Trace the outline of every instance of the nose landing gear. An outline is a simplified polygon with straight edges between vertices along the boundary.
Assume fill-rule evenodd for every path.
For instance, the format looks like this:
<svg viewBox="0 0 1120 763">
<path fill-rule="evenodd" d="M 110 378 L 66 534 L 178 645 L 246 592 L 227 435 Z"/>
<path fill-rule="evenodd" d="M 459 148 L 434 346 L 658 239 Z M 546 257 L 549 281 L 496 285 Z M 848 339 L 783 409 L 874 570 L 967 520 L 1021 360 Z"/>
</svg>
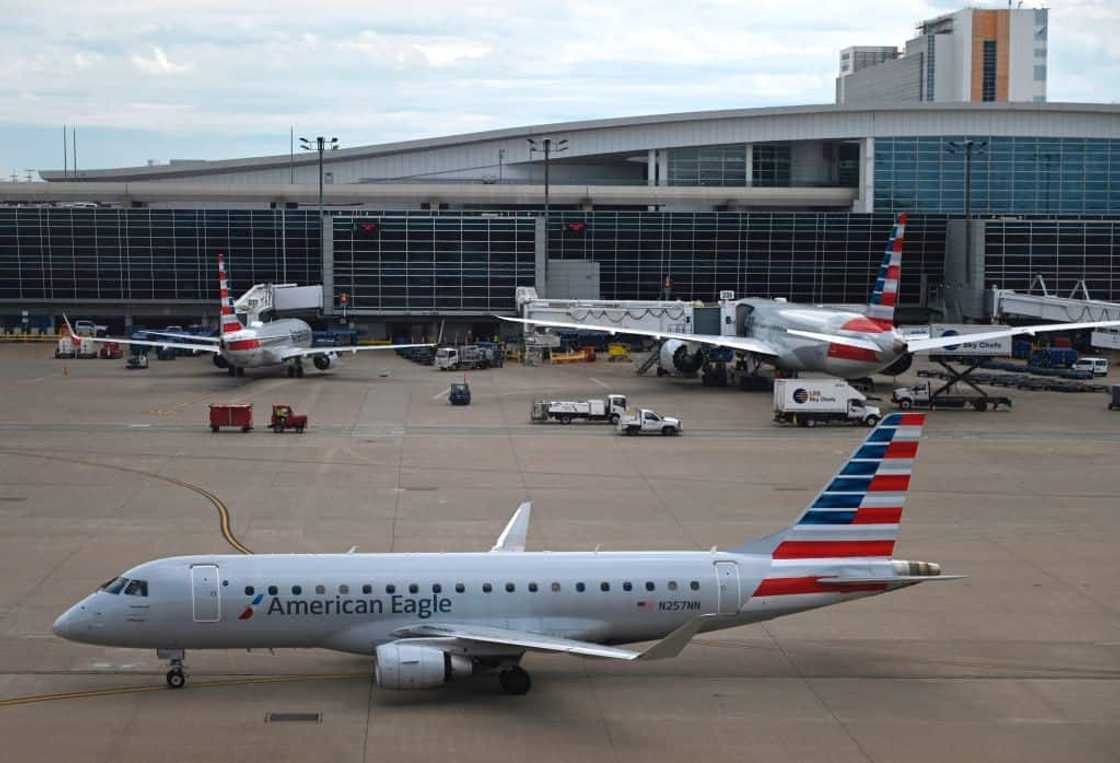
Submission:
<svg viewBox="0 0 1120 763">
<path fill-rule="evenodd" d="M 170 665 L 170 669 L 166 674 L 166 681 L 169 688 L 174 689 L 179 689 L 184 687 L 186 683 L 186 675 L 183 665 L 185 654 L 184 650 L 179 649 L 165 650 L 159 649 L 156 656 L 161 659 L 167 659 Z"/>
</svg>

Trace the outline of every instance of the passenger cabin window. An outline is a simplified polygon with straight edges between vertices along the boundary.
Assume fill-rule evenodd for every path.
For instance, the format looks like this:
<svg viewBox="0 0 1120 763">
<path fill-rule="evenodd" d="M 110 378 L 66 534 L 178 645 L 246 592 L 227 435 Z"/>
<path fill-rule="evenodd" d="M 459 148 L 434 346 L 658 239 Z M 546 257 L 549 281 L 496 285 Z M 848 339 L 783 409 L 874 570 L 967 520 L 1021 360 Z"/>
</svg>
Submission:
<svg viewBox="0 0 1120 763">
<path fill-rule="evenodd" d="M 534 592 L 534 593 L 538 591 L 538 584 L 535 582 L 530 582 L 528 585 L 528 589 L 530 592 Z"/>
<path fill-rule="evenodd" d="M 364 584 L 362 587 L 362 593 L 367 595 L 372 593 L 372 585 L 368 584 Z"/>
<path fill-rule="evenodd" d="M 601 591 L 605 592 L 609 592 L 610 590 L 610 586 L 609 582 L 601 582 L 600 587 Z"/>
<path fill-rule="evenodd" d="M 341 595 L 345 595 L 349 594 L 349 586 L 346 584 L 340 584 L 338 587 L 338 593 Z"/>
<path fill-rule="evenodd" d="M 246 596 L 250 596 L 254 595 L 255 591 L 254 586 L 245 586 L 244 592 Z"/>
<path fill-rule="evenodd" d="M 268 595 L 274 596 L 278 594 L 278 587 L 274 585 L 268 587 Z"/>
<path fill-rule="evenodd" d="M 130 596 L 148 597 L 148 585 L 146 581 L 133 579 L 128 584 L 123 593 Z"/>
<path fill-rule="evenodd" d="M 587 589 L 586 588 L 585 584 L 582 582 L 578 582 L 575 587 L 577 592 L 583 592 Z"/>
<path fill-rule="evenodd" d="M 319 595 L 323 595 L 327 592 L 325 586 L 320 584 L 321 585 L 316 585 L 315 589 L 315 593 Z"/>
<path fill-rule="evenodd" d="M 418 584 L 413 583 L 408 586 L 409 593 L 413 594 L 417 594 L 419 592 L 419 588 Z"/>
<path fill-rule="evenodd" d="M 694 591 L 696 591 L 700 589 L 700 585 L 699 581 L 691 581 L 690 584 L 690 589 Z"/>
<path fill-rule="evenodd" d="M 484 593 L 488 593 L 492 592 L 492 585 L 489 583 L 484 583 L 482 587 L 482 589 Z"/>
<path fill-rule="evenodd" d="M 101 590 L 114 595 L 119 594 L 123 588 L 127 585 L 128 581 L 126 578 L 118 577 L 109 581 L 101 586 L 100 589 Z"/>
<path fill-rule="evenodd" d="M 301 595 L 302 591 L 302 587 L 298 585 L 294 585 L 296 586 L 292 586 L 291 591 L 292 595 Z"/>
<path fill-rule="evenodd" d="M 465 585 L 460 582 L 455 584 L 455 591 L 460 594 L 465 592 Z"/>
<path fill-rule="evenodd" d="M 392 584 L 387 584 L 385 589 L 386 594 L 394 594 L 396 590 L 396 586 Z"/>
<path fill-rule="evenodd" d="M 440 584 L 436 583 L 432 585 L 432 592 L 436 594 L 438 594 L 442 592 L 442 587 Z"/>
<path fill-rule="evenodd" d="M 506 592 L 513 593 L 515 590 L 515 584 L 513 583 L 507 583 L 506 582 L 505 587 Z"/>
<path fill-rule="evenodd" d="M 676 581 L 669 581 L 668 584 L 668 590 L 672 591 L 676 591 L 678 589 L 678 585 Z"/>
<path fill-rule="evenodd" d="M 655 590 L 655 585 L 652 581 L 648 581 L 645 583 L 645 587 L 646 591 L 650 591 L 651 592 Z"/>
<path fill-rule="evenodd" d="M 630 581 L 624 581 L 622 585 L 624 591 L 632 591 L 633 586 Z"/>
<path fill-rule="evenodd" d="M 561 592 L 562 588 L 560 582 L 553 582 L 550 587 L 552 592 Z"/>
</svg>

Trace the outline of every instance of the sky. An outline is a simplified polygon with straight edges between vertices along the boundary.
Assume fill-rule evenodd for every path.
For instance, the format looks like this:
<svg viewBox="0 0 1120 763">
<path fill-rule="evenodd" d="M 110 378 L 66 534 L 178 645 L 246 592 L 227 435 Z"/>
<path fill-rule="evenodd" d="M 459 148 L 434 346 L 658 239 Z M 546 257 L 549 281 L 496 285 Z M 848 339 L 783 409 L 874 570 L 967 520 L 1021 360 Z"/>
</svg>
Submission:
<svg viewBox="0 0 1120 763">
<path fill-rule="evenodd" d="M 82 169 L 139 165 L 151 160 L 212 159 L 287 153 L 290 134 L 338 136 L 344 147 L 550 122 L 711 109 L 832 102 L 839 49 L 852 45 L 902 45 L 920 20 L 964 7 L 962 2 L 903 0 L 689 0 L 456 1 L 334 0 L 318 4 L 285 0 L 137 0 L 0 0 L 0 177 L 63 166 L 62 125 L 77 126 L 78 161 Z M 1054 0 L 1050 5 L 1048 90 L 1050 101 L 1118 102 L 1120 93 L 1120 0 Z"/>
</svg>

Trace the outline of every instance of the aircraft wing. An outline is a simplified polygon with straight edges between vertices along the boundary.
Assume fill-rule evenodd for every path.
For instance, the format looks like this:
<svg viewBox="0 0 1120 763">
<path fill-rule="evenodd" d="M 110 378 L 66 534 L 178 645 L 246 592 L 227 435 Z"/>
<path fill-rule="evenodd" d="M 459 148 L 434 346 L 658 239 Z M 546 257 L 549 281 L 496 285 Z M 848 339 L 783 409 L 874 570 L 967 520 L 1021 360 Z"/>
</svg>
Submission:
<svg viewBox="0 0 1120 763">
<path fill-rule="evenodd" d="M 995 331 L 971 334 L 962 334 L 924 339 L 912 339 L 907 342 L 907 351 L 912 352 L 923 352 L 971 342 L 983 341 L 1018 335 L 1033 335 L 1037 333 L 1095 328 L 1109 328 L 1120 327 L 1120 321 L 1097 321 L 1087 322 L 1036 325 L 1032 326 L 1011 327 Z"/>
<path fill-rule="evenodd" d="M 126 345 L 135 345 L 161 348 L 166 347 L 204 352 L 219 353 L 220 349 L 215 345 L 157 341 L 104 337 L 78 337 L 71 326 L 68 319 L 64 314 L 63 319 L 71 335 L 79 339 L 87 339 L 100 343 L 112 343 Z"/>
<path fill-rule="evenodd" d="M 219 337 L 215 337 L 199 335 L 185 334 L 170 332 L 166 332 L 143 329 L 143 333 L 156 336 L 164 336 L 198 342 L 212 343 L 217 344 L 221 341 Z"/>
<path fill-rule="evenodd" d="M 360 345 L 333 347 L 291 348 L 282 352 L 281 356 L 283 360 L 299 357 L 307 357 L 319 355 L 338 354 L 348 353 L 353 355 L 358 352 L 378 350 L 390 350 L 433 346 L 433 343 L 420 343 L 415 344 L 371 345 Z"/>
<path fill-rule="evenodd" d="M 697 632 L 709 615 L 697 617 L 687 622 L 662 639 L 641 652 L 549 635 L 481 625 L 427 624 L 409 626 L 396 630 L 393 635 L 402 638 L 447 638 L 480 644 L 512 647 L 518 650 L 574 654 L 578 656 L 617 659 L 629 661 L 664 659 L 677 656 Z"/>
<path fill-rule="evenodd" d="M 521 503 L 494 545 L 489 551 L 493 552 L 524 552 L 532 505 L 531 501 Z"/>
<path fill-rule="evenodd" d="M 613 335 L 624 334 L 651 337 L 658 340 L 672 339 L 727 348 L 759 355 L 778 356 L 780 352 L 770 345 L 754 338 L 699 334 L 689 334 L 670 332 L 654 331 L 613 326 L 534 320 L 494 316 L 504 321 L 520 323 L 524 325 L 603 332 Z"/>
</svg>

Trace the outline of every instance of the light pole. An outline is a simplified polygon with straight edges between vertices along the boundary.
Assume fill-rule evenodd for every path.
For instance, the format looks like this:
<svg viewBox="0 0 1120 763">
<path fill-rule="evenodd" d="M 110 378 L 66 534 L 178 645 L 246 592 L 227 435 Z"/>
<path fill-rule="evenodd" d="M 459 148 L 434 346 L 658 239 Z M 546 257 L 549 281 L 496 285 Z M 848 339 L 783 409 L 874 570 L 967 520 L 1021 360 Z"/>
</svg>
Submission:
<svg viewBox="0 0 1120 763">
<path fill-rule="evenodd" d="M 965 158 L 965 194 L 964 205 L 966 249 L 966 267 L 965 280 L 967 284 L 972 282 L 972 241 L 971 237 L 972 219 L 971 171 L 973 154 L 982 154 L 988 145 L 988 140 L 976 140 L 971 138 L 959 142 L 953 141 L 946 143 L 946 148 L 950 154 L 963 153 Z"/>
<path fill-rule="evenodd" d="M 332 137 L 329 140 L 323 136 L 318 136 L 312 140 L 304 137 L 300 137 L 301 149 L 307 151 L 318 151 L 318 167 L 319 171 L 318 186 L 318 202 L 320 217 L 322 216 L 323 210 L 323 177 L 324 153 L 328 146 L 330 150 L 337 150 L 339 146 L 339 141 L 337 137 Z"/>
<path fill-rule="evenodd" d="M 540 140 L 528 137 L 530 160 L 534 152 L 543 152 L 544 158 L 544 258 L 545 286 L 547 291 L 548 273 L 548 247 L 550 208 L 550 158 L 553 153 L 559 153 L 568 150 L 568 139 L 562 139 L 554 143 L 552 138 L 544 138 Z"/>
</svg>

